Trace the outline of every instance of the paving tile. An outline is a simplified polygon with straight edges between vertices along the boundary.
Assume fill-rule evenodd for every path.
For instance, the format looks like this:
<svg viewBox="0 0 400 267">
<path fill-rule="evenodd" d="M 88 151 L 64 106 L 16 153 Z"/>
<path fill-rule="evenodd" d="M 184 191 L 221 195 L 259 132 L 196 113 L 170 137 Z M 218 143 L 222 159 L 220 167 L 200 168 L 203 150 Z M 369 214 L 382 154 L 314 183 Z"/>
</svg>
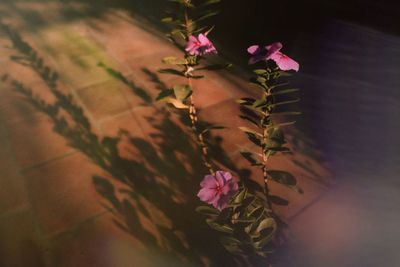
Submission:
<svg viewBox="0 0 400 267">
<path fill-rule="evenodd" d="M 114 62 L 110 59 L 103 55 L 87 54 L 82 55 L 80 54 L 61 54 L 60 56 L 53 58 L 56 63 L 56 67 L 60 75 L 60 80 L 71 86 L 74 90 L 85 87 L 102 82 L 107 81 L 109 77 L 102 68 L 98 66 L 99 63 L 103 63 L 108 66 L 121 70 L 121 66 Z"/>
<path fill-rule="evenodd" d="M 126 60 L 124 63 L 132 72 L 131 79 L 135 82 L 139 84 L 151 95 L 155 98 L 161 90 L 171 88 L 175 85 L 180 84 L 187 83 L 186 78 L 173 75 L 157 73 L 160 68 L 171 68 L 171 66 L 166 64 L 162 63 L 162 58 L 169 56 L 174 56 L 178 57 L 181 56 L 177 51 L 173 54 L 162 52 L 155 52 L 154 54 L 148 55 L 131 58 Z"/>
<path fill-rule="evenodd" d="M 18 1 L 13 3 L 11 11 L 18 14 L 19 20 L 24 22 L 24 29 L 37 29 L 44 28 L 49 25 L 50 25 L 59 19 L 59 13 L 56 11 L 61 7 L 61 3 L 53 2 L 46 3 L 46 9 L 47 13 L 43 15 L 43 3 L 39 2 L 25 1 Z"/>
<path fill-rule="evenodd" d="M 205 108 L 222 102 L 232 98 L 232 96 L 229 91 L 229 88 L 222 86 L 213 79 L 206 77 L 207 78 L 192 80 L 193 92 L 193 97 L 195 104 L 198 108 Z"/>
<path fill-rule="evenodd" d="M 124 84 L 116 80 L 109 80 L 109 81 L 84 88 L 77 90 L 77 94 L 80 99 L 92 115 L 97 119 L 102 119 L 116 115 L 122 113 L 139 105 L 145 104 L 138 98 L 134 96 Z"/>
<path fill-rule="evenodd" d="M 162 266 L 181 266 L 172 256 L 168 256 L 161 252 L 150 247 L 145 248 L 135 237 L 117 227 L 114 223 L 111 215 L 107 214 L 95 220 L 91 220 L 82 224 L 73 231 L 70 231 L 56 237 L 51 242 L 52 245 L 51 256 L 53 266 L 66 267 L 79 267 L 94 266 L 98 267 L 131 266 L 147 266 L 151 267 Z"/>
<path fill-rule="evenodd" d="M 249 124 L 245 121 L 239 118 L 239 107 L 237 103 L 233 100 L 227 100 L 206 108 L 200 111 L 199 116 L 200 119 L 216 125 L 221 125 L 227 127 L 227 129 L 219 130 L 214 132 L 215 135 L 222 137 L 222 147 L 228 154 L 233 153 L 239 150 L 244 146 L 248 146 L 249 142 L 245 135 L 242 131 L 237 128 L 240 126 L 244 126 L 249 127 Z"/>
<path fill-rule="evenodd" d="M 46 54 L 60 75 L 61 81 L 75 89 L 87 86 L 108 80 L 108 76 L 104 69 L 97 65 L 101 63 L 107 66 L 120 71 L 126 73 L 127 69 L 120 65 L 108 55 L 100 44 L 89 35 L 86 26 L 81 23 L 71 23 L 66 25 L 65 24 L 52 26 L 40 31 L 35 37 L 35 42 L 41 52 Z"/>
<path fill-rule="evenodd" d="M 104 20 L 108 23 L 103 23 L 97 20 L 94 27 L 91 28 L 91 34 L 105 47 L 106 51 L 119 61 L 122 62 L 140 56 L 147 56 L 152 54 L 156 51 L 165 51 L 166 55 L 174 50 L 173 46 L 165 39 L 147 31 L 139 26 L 135 21 L 120 18 L 120 17 L 111 14 Z"/>
<path fill-rule="evenodd" d="M 0 36 L 0 61 L 3 62 L 8 59 L 12 54 L 12 50 L 10 49 L 11 45 L 10 41 L 5 35 L 1 35 L 3 36 Z M 3 64 L 0 65 L 4 66 Z M 1 13 L 1 8 L 0 11 Z"/>
<path fill-rule="evenodd" d="M 124 113 L 111 118 L 109 120 L 105 120 L 100 123 L 100 127 L 103 135 L 104 136 L 115 138 L 122 136 L 118 145 L 119 150 L 119 154 L 122 158 L 136 160 L 140 157 L 140 152 L 133 148 L 129 141 L 129 137 L 125 135 L 120 135 L 121 132 L 128 132 L 130 137 L 135 137 L 144 138 L 144 134 L 141 129 L 138 125 L 139 123 L 132 111 L 128 111 Z"/>
<path fill-rule="evenodd" d="M 129 110 L 121 114 L 108 119 L 101 122 L 100 125 L 102 132 L 105 136 L 112 136 L 117 137 L 120 131 L 128 131 L 131 135 L 138 136 L 143 136 L 143 133 L 140 127 L 138 127 L 138 121 L 135 115 L 135 110 L 140 109 L 140 107 L 130 111 Z"/>
<path fill-rule="evenodd" d="M 190 134 L 189 129 L 180 119 L 178 113 L 170 112 L 168 108 L 162 103 L 155 106 L 143 107 L 136 108 L 134 111 L 135 116 L 138 122 L 138 125 L 146 138 L 151 141 L 151 137 L 161 133 L 166 136 L 173 138 L 173 134 L 183 134 L 186 132 Z"/>
<path fill-rule="evenodd" d="M 4 218 L 0 218 L 0 265 L 3 266 L 23 267 L 27 266 L 38 267 L 42 267 L 46 266 L 45 253 L 42 245 L 38 240 L 35 228 L 34 221 L 32 214 L 29 210 L 27 210 L 9 217 Z"/>
<path fill-rule="evenodd" d="M 253 96 L 260 91 L 251 86 L 248 81 L 248 75 L 245 75 L 244 71 L 236 67 L 232 67 L 228 70 L 210 71 L 205 71 L 201 74 L 205 75 L 206 79 L 213 81 L 219 88 L 223 88 L 235 99 L 243 97 Z"/>
<path fill-rule="evenodd" d="M 73 151 L 67 144 L 66 140 L 53 131 L 53 125 L 45 115 L 40 114 L 28 120 L 21 120 L 7 124 L 9 135 L 9 140 L 13 149 L 18 163 L 21 168 L 27 168 L 32 166 L 67 154 Z"/>
<path fill-rule="evenodd" d="M 19 167 L 15 160 L 14 152 L 10 149 L 10 145 L 8 141 L 8 134 L 6 130 L 0 121 L 0 145 L 2 148 L 0 152 L 0 215 L 7 212 L 12 212 L 24 206 L 28 206 L 28 200 L 23 177 L 21 176 Z M 0 120 L 1 122 L 1 115 Z"/>
<path fill-rule="evenodd" d="M 0 67 L 0 75 L 7 75 L 11 78 L 18 80 L 19 80 L 28 86 L 42 81 L 40 77 L 36 74 L 36 72 L 29 67 L 25 66 L 22 65 L 14 61 L 7 59 Z M 13 50 L 13 55 L 18 53 L 15 53 Z"/>
<path fill-rule="evenodd" d="M 28 198 L 25 186 L 23 177 L 18 173 L 14 164 L 7 162 L 7 158 L 0 157 L 5 160 L 1 162 L 0 171 L 0 215 L 7 213 L 12 213 L 21 209 L 29 206 Z M 11 165 L 5 165 L 9 163 Z"/>
<path fill-rule="evenodd" d="M 45 234 L 50 234 L 56 232 L 63 231 L 84 220 L 101 212 L 105 209 L 99 204 L 98 197 L 93 185 L 92 180 L 92 175 L 102 175 L 103 171 L 89 161 L 91 160 L 78 153 L 71 156 L 58 160 L 37 168 L 25 173 L 27 186 L 29 193 L 33 212 L 37 218 L 41 231 Z"/>
<path fill-rule="evenodd" d="M 19 77 L 13 77 L 13 81 L 22 82 L 25 88 L 32 91 L 32 97 L 21 93 L 18 89 L 11 85 L 11 79 L 1 84 L 0 85 L 0 113 L 2 113 L 5 121 L 10 122 L 10 121 L 14 122 L 22 120 L 31 121 L 41 112 L 33 105 L 32 100 L 38 101 L 44 101 L 45 105 L 54 104 L 57 98 L 51 92 L 47 85 L 43 81 L 39 81 L 34 83 L 29 84 L 25 83 L 26 81 L 18 78 Z M 66 87 L 59 83 L 57 87 L 59 91 L 65 94 L 69 94 L 71 92 Z"/>
</svg>

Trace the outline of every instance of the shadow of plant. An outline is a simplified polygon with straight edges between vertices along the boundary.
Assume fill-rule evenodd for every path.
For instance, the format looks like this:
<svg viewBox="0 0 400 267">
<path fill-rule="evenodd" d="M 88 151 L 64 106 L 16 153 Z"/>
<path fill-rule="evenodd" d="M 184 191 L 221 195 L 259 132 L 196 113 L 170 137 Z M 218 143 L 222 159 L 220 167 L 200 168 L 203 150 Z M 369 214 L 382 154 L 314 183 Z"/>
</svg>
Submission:
<svg viewBox="0 0 400 267">
<path fill-rule="evenodd" d="M 71 147 L 86 155 L 91 161 L 109 174 L 108 178 L 93 174 L 92 179 L 97 192 L 104 198 L 105 204 L 114 215 L 115 224 L 139 240 L 147 247 L 157 247 L 165 253 L 175 255 L 185 265 L 234 266 L 237 261 L 217 242 L 216 233 L 205 224 L 203 217 L 195 212 L 195 207 L 200 204 L 196 197 L 201 174 L 207 173 L 202 165 L 197 146 L 185 130 L 185 120 L 181 117 L 154 106 L 157 115 L 146 118 L 156 132 L 150 135 L 149 140 L 132 136 L 127 130 L 120 130 L 118 136 L 100 136 L 93 132 L 91 123 L 73 97 L 60 89 L 58 83 L 58 74 L 45 64 L 36 51 L 15 31 L 5 25 L 1 25 L 11 40 L 18 55 L 11 57 L 16 62 L 32 68 L 48 87 L 49 91 L 56 99 L 54 103 L 48 103 L 36 95 L 32 89 L 12 77 L 3 77 L 38 110 L 48 116 L 52 123 L 55 132 L 65 138 Z M 151 99 L 144 88 L 139 88 L 120 73 L 102 64 L 102 66 L 109 74 L 122 81 L 131 88 L 132 92 L 151 106 Z M 223 141 L 219 138 L 211 138 L 214 152 L 220 154 L 221 163 L 235 170 L 234 166 L 219 145 Z M 135 158 L 127 158 L 120 155 L 119 144 L 129 145 L 132 151 L 139 153 Z M 143 69 L 160 86 L 164 86 L 155 73 Z"/>
</svg>

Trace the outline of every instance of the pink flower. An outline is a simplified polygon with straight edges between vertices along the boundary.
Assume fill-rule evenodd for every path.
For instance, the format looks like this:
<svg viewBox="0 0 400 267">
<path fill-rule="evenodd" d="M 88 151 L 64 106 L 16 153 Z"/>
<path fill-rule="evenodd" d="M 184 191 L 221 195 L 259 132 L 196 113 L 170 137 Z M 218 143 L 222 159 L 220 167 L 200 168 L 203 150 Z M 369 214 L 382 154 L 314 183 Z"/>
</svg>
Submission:
<svg viewBox="0 0 400 267">
<path fill-rule="evenodd" d="M 256 45 L 250 46 L 247 50 L 252 56 L 249 61 L 249 64 L 254 64 L 260 61 L 264 60 L 266 61 L 271 59 L 275 62 L 280 69 L 285 71 L 289 70 L 293 70 L 298 71 L 299 69 L 299 64 L 295 61 L 284 54 L 280 52 L 282 45 L 279 41 L 268 46 L 262 47 Z"/>
<path fill-rule="evenodd" d="M 192 36 L 190 36 L 185 49 L 190 55 L 198 55 L 200 56 L 210 54 L 214 54 L 218 53 L 212 42 L 207 38 L 205 34 L 199 34 L 198 37 Z"/>
<path fill-rule="evenodd" d="M 237 192 L 238 188 L 238 184 L 229 172 L 218 171 L 213 175 L 206 175 L 203 180 L 200 184 L 202 188 L 197 195 L 201 200 L 207 203 L 212 205 L 216 208 L 220 210 L 224 209 L 228 204 L 232 196 Z"/>
</svg>

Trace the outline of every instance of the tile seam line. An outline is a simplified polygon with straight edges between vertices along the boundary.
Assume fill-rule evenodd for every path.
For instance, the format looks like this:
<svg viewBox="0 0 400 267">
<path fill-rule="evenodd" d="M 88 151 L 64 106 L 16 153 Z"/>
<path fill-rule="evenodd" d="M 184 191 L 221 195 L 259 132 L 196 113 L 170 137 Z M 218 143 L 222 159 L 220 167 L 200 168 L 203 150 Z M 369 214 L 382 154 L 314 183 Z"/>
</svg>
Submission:
<svg viewBox="0 0 400 267">
<path fill-rule="evenodd" d="M 326 192 L 331 190 L 329 189 L 326 191 L 321 193 L 316 197 L 309 202 L 309 203 L 300 209 L 294 214 L 288 218 L 288 221 L 292 222 L 293 221 L 301 214 L 308 210 L 322 199 L 326 197 Z"/>
<path fill-rule="evenodd" d="M 76 154 L 79 154 L 79 151 L 75 150 L 73 150 L 64 154 L 44 161 L 21 169 L 21 174 L 25 174 L 32 170 L 45 166 L 51 163 L 56 162 L 59 160 L 70 157 Z"/>
<path fill-rule="evenodd" d="M 55 231 L 52 233 L 47 234 L 42 236 L 44 239 L 48 239 L 47 240 L 56 238 L 64 234 L 67 234 L 75 231 L 81 227 L 83 225 L 87 223 L 93 222 L 99 218 L 106 215 L 107 214 L 112 214 L 112 210 L 106 208 L 106 209 L 95 214 L 80 221 L 75 223 L 66 229 L 57 231 Z"/>
</svg>

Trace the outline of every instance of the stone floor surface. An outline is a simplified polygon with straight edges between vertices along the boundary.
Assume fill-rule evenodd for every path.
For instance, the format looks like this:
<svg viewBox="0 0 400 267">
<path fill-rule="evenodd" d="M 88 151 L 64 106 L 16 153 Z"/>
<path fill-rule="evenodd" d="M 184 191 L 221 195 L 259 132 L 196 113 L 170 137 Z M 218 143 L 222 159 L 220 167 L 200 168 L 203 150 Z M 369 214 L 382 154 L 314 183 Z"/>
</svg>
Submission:
<svg viewBox="0 0 400 267">
<path fill-rule="evenodd" d="M 189 218 L 198 202 L 194 196 L 201 178 L 199 159 L 192 141 L 177 115 L 163 105 L 153 102 L 159 90 L 184 81 L 167 75 L 158 74 L 157 69 L 164 66 L 159 60 L 165 56 L 180 54 L 156 29 L 118 10 L 91 17 L 81 6 L 60 1 L 16 1 L 6 0 L 0 2 L 1 22 L 11 26 L 36 50 L 50 69 L 59 73 L 58 91 L 74 98 L 66 102 L 81 108 L 91 127 L 85 127 L 73 107 L 64 105 L 60 114 L 41 112 L 5 81 L 0 84 L 0 266 L 68 266 L 72 267 L 97 266 L 127 267 L 132 266 L 190 266 L 207 265 L 219 252 L 196 247 L 196 243 L 206 242 L 214 238 L 203 233 L 209 229 L 187 230 L 198 225 L 197 217 Z M 244 123 L 239 119 L 236 98 L 249 94 L 247 81 L 241 78 L 239 69 L 217 73 L 206 73 L 207 78 L 195 83 L 195 100 L 200 109 L 200 118 L 226 126 L 230 129 L 218 132 L 220 139 L 215 139 L 220 146 L 226 165 L 249 168 L 237 151 L 249 144 L 237 127 Z M 290 200 L 290 206 L 276 207 L 283 218 L 296 224 L 296 216 L 316 201 L 327 188 L 328 170 L 305 152 L 305 143 L 293 145 L 296 153 L 292 156 L 275 158 L 270 164 L 277 168 L 284 168 L 296 175 L 304 192 L 303 196 L 273 183 L 271 191 Z M 47 103 L 61 101 L 49 89 L 39 75 L 29 67 L 10 60 L 10 56 L 17 54 L 8 37 L 3 32 L 0 36 L 0 74 L 21 82 Z M 57 126 L 63 116 L 69 119 L 67 129 L 60 130 Z M 110 75 L 110 70 L 120 72 L 127 80 Z"/>
</svg>

